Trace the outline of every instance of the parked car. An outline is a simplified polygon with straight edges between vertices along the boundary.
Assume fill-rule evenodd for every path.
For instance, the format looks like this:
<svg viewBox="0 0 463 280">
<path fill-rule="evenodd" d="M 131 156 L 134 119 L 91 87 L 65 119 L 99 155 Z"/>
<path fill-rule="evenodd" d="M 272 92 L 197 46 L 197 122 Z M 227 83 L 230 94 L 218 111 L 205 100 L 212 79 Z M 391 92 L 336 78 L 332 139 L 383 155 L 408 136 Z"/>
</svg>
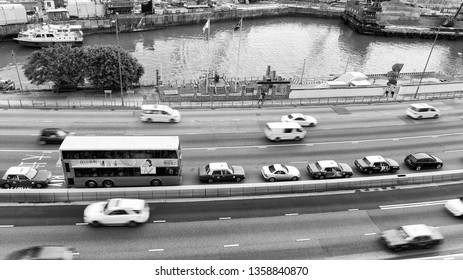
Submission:
<svg viewBox="0 0 463 280">
<path fill-rule="evenodd" d="M 293 113 L 291 114 L 282 116 L 281 118 L 281 122 L 294 122 L 298 123 L 302 126 L 307 126 L 312 127 L 317 125 L 319 123 L 318 122 L 314 117 L 306 115 L 299 113 Z"/>
<path fill-rule="evenodd" d="M 454 216 L 457 217 L 463 217 L 463 197 L 458 198 L 449 200 L 445 203 L 444 208 Z"/>
<path fill-rule="evenodd" d="M 300 172 L 297 168 L 293 166 L 289 166 L 281 164 L 272 164 L 274 165 L 264 166 L 262 167 L 261 172 L 264 178 L 268 181 L 273 182 L 277 180 L 290 180 L 295 181 L 299 180 L 300 176 Z"/>
<path fill-rule="evenodd" d="M 399 164 L 395 160 L 387 158 L 382 158 L 384 157 L 376 155 L 374 156 L 367 156 L 361 159 L 354 160 L 354 163 L 361 172 L 370 174 L 375 173 L 382 173 L 389 172 L 394 173 L 400 169 Z"/>
<path fill-rule="evenodd" d="M 148 204 L 142 199 L 113 198 L 103 202 L 97 202 L 87 206 L 84 211 L 84 221 L 90 225 L 96 227 L 102 225 L 108 226 L 115 225 L 126 225 L 133 227 L 146 222 L 149 219 L 150 211 Z"/>
<path fill-rule="evenodd" d="M 345 163 L 338 163 L 333 160 L 321 160 L 323 161 L 318 161 L 314 163 L 310 163 L 307 167 L 309 174 L 313 177 L 317 179 L 334 178 L 348 178 L 354 175 L 351 167 Z"/>
<path fill-rule="evenodd" d="M 166 105 L 160 105 L 146 104 L 147 105 L 141 105 L 140 120 L 144 122 L 167 122 L 176 123 L 180 122 L 181 118 L 181 113 L 177 110 L 173 109 Z"/>
<path fill-rule="evenodd" d="M 5 260 L 72 260 L 74 256 L 75 250 L 69 247 L 56 245 L 50 246 L 36 246 L 27 248 L 9 253 L 5 258 Z"/>
<path fill-rule="evenodd" d="M 209 183 L 227 181 L 234 181 L 239 182 L 245 179 L 245 172 L 243 167 L 235 165 L 230 165 L 225 162 L 216 162 L 214 163 L 210 163 L 203 167 L 198 167 L 198 174 L 200 181 L 208 182 Z"/>
<path fill-rule="evenodd" d="M 4 174 L 0 181 L 0 185 L 4 188 L 19 187 L 28 187 L 43 188 L 47 187 L 51 179 L 52 174 L 50 171 L 42 170 L 38 170 L 34 168 L 26 166 L 17 166 L 15 167 L 10 167 Z"/>
<path fill-rule="evenodd" d="M 381 233 L 380 238 L 381 242 L 387 246 L 390 249 L 394 251 L 399 251 L 403 249 L 414 248 L 430 248 L 436 245 L 442 244 L 444 240 L 443 236 L 436 228 L 421 224 L 415 225 L 408 225 L 385 231 Z"/>
<path fill-rule="evenodd" d="M 298 141 L 304 138 L 307 132 L 301 127 L 301 125 L 295 122 L 271 122 L 266 124 L 264 131 L 264 133 L 268 139 L 272 141 L 289 140 L 294 140 Z"/>
<path fill-rule="evenodd" d="M 69 132 L 59 128 L 46 128 L 41 130 L 40 135 L 38 140 L 40 144 L 61 144 L 67 136 L 73 134 Z"/>
<path fill-rule="evenodd" d="M 11 90 L 15 90 L 15 85 L 13 81 L 9 80 L 0 80 L 0 90 L 3 91 Z"/>
<path fill-rule="evenodd" d="M 407 108 L 406 113 L 408 116 L 414 119 L 433 118 L 438 118 L 440 115 L 440 111 L 434 107 L 426 103 L 415 103 L 417 104 L 412 104 Z"/>
<path fill-rule="evenodd" d="M 418 152 L 420 153 L 414 153 L 409 155 L 405 157 L 404 162 L 411 168 L 416 170 L 420 170 L 424 168 L 429 168 L 440 169 L 443 165 L 443 161 L 439 158 L 433 155 L 426 153 L 422 152 Z"/>
</svg>

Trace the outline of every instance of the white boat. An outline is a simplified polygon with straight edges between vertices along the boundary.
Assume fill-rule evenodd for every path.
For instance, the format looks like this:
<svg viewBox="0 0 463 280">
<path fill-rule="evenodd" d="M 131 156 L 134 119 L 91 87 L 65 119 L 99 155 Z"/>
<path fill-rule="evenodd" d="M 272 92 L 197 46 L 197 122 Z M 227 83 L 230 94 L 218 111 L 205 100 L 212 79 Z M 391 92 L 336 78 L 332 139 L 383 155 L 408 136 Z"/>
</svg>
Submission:
<svg viewBox="0 0 463 280">
<path fill-rule="evenodd" d="M 37 26 L 33 27 L 19 33 L 17 38 L 13 38 L 17 43 L 24 46 L 35 47 L 46 47 L 51 45 L 60 44 L 66 43 L 75 46 L 83 44 L 83 34 L 81 25 L 61 25 L 43 24 L 45 25 Z"/>
</svg>

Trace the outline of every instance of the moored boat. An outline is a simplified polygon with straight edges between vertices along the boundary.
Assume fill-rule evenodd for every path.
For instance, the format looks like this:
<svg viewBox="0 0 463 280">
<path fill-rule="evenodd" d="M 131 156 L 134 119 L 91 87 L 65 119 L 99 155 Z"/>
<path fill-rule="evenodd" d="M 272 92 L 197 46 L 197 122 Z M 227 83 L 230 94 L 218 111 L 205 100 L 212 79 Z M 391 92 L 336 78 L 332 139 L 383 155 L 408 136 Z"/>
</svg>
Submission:
<svg viewBox="0 0 463 280">
<path fill-rule="evenodd" d="M 58 25 L 46 24 L 39 26 L 33 27 L 19 33 L 17 38 L 13 38 L 17 43 L 24 46 L 33 47 L 46 47 L 51 45 L 60 44 L 71 44 L 74 46 L 83 45 L 83 34 L 81 25 Z"/>
</svg>

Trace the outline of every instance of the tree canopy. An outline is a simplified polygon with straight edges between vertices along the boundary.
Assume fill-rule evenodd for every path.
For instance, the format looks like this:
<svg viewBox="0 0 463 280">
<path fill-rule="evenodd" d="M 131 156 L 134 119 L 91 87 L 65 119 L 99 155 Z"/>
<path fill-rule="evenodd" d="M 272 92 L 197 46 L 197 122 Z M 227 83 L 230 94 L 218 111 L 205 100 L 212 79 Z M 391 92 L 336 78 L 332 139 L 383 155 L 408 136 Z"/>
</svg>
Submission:
<svg viewBox="0 0 463 280">
<path fill-rule="evenodd" d="M 74 48 L 68 45 L 56 45 L 34 51 L 28 59 L 24 67 L 24 73 L 28 80 L 37 85 L 42 85 L 49 82 L 53 83 L 55 88 L 59 89 L 68 88 L 75 88 L 86 80 L 97 88 L 116 89 L 120 89 L 119 58 L 120 54 L 120 62 L 123 88 L 127 88 L 134 83 L 138 83 L 144 72 L 142 65 L 125 50 L 117 46 L 97 46 Z"/>
</svg>

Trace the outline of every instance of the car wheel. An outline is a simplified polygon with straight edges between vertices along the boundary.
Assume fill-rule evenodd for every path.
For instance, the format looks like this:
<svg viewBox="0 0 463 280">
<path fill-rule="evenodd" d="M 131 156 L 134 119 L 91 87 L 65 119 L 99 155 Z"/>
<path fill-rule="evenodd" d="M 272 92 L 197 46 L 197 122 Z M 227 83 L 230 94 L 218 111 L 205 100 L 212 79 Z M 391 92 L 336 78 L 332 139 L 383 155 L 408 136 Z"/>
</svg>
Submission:
<svg viewBox="0 0 463 280">
<path fill-rule="evenodd" d="M 302 139 L 299 137 L 295 137 L 294 140 L 296 141 L 300 141 Z"/>
<path fill-rule="evenodd" d="M 442 164 L 438 164 L 436 167 L 436 169 L 438 169 L 442 168 Z"/>
<path fill-rule="evenodd" d="M 215 181 L 211 178 L 206 181 L 209 183 L 213 183 Z"/>
<path fill-rule="evenodd" d="M 297 181 L 299 178 L 296 176 L 295 176 L 290 179 L 293 181 Z"/>
<path fill-rule="evenodd" d="M 175 123 L 175 119 L 170 119 L 170 123 Z"/>
<path fill-rule="evenodd" d="M 97 221 L 92 221 L 90 224 L 90 226 L 95 227 L 99 227 L 100 225 L 101 224 Z"/>
<path fill-rule="evenodd" d="M 279 136 L 278 138 L 277 136 L 274 140 L 274 141 L 279 142 L 280 140 Z"/>
<path fill-rule="evenodd" d="M 150 119 L 147 119 L 148 124 L 149 123 L 153 122 L 152 119 L 148 118 Z"/>
<path fill-rule="evenodd" d="M 150 185 L 153 186 L 162 186 L 162 182 L 158 179 L 153 179 L 152 181 L 151 179 Z"/>
<path fill-rule="evenodd" d="M 93 180 L 90 180 L 85 183 L 86 187 L 91 188 L 96 188 L 98 186 L 97 182 Z"/>
<path fill-rule="evenodd" d="M 423 246 L 423 247 L 427 249 L 429 249 L 433 247 L 435 245 L 432 243 L 428 243 Z"/>
<path fill-rule="evenodd" d="M 274 182 L 275 180 L 276 179 L 272 177 L 267 180 L 270 182 Z"/>
<path fill-rule="evenodd" d="M 350 178 L 352 176 L 350 174 L 346 174 L 345 173 L 344 178 Z"/>
<path fill-rule="evenodd" d="M 39 183 L 36 183 L 35 186 L 37 188 L 43 188 L 43 184 Z"/>
<path fill-rule="evenodd" d="M 326 177 L 323 175 L 322 175 L 318 177 L 320 178 L 318 179 L 322 180 Z"/>
<path fill-rule="evenodd" d="M 46 144 L 46 141 L 42 140 L 41 141 L 40 139 L 39 144 L 44 145 Z"/>
<path fill-rule="evenodd" d="M 421 166 L 416 166 L 415 170 L 417 171 L 421 170 Z"/>
<path fill-rule="evenodd" d="M 373 172 L 374 171 L 370 169 L 370 171 L 369 169 L 367 173 L 371 175 Z"/>
<path fill-rule="evenodd" d="M 396 173 L 398 170 L 399 169 L 395 169 L 395 168 L 391 170 L 392 173 Z"/>
<path fill-rule="evenodd" d="M 236 180 L 236 182 L 240 182 L 242 179 L 243 178 L 237 177 Z"/>
<path fill-rule="evenodd" d="M 106 181 L 103 181 L 102 185 L 104 186 L 102 187 L 109 188 L 114 187 L 114 182 L 110 180 L 105 180 Z"/>
<path fill-rule="evenodd" d="M 310 123 L 309 126 L 310 127 L 314 127 L 316 125 L 314 123 Z"/>
<path fill-rule="evenodd" d="M 395 247 L 391 247 L 391 250 L 395 252 L 399 252 L 402 251 L 403 248 L 399 246 Z"/>
<path fill-rule="evenodd" d="M 2 186 L 3 189 L 7 189 L 11 187 L 12 186 L 8 183 L 4 183 Z"/>
<path fill-rule="evenodd" d="M 418 116 L 418 119 L 422 119 L 423 117 L 422 116 Z"/>
<path fill-rule="evenodd" d="M 134 221 L 130 221 L 127 225 L 130 227 L 136 227 L 138 224 Z"/>
<path fill-rule="evenodd" d="M 436 114 L 434 117 L 436 119 L 440 116 Z"/>
</svg>

